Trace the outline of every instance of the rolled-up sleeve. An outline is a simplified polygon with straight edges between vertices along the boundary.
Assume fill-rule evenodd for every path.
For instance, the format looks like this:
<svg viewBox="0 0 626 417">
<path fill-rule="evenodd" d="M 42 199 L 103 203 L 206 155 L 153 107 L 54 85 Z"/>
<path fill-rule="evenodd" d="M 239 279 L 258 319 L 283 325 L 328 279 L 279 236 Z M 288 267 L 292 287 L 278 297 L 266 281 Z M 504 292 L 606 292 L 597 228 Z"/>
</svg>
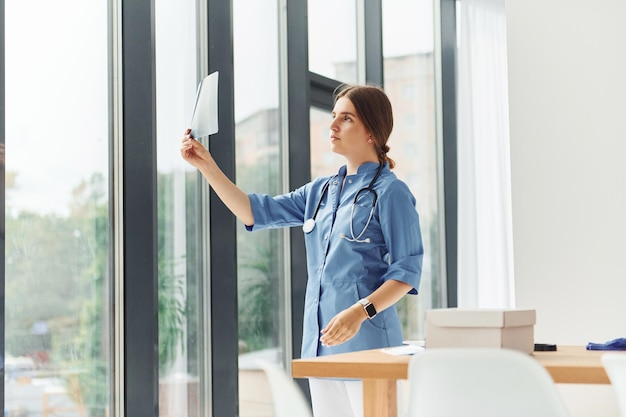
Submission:
<svg viewBox="0 0 626 417">
<path fill-rule="evenodd" d="M 304 186 L 294 191 L 286 194 L 273 197 L 265 194 L 259 194 L 255 193 L 247 195 L 250 199 L 252 210 L 254 217 L 254 225 L 246 225 L 247 231 L 257 231 L 261 230 L 302 225 L 304 221 L 304 214 L 306 203 L 306 191 Z"/>
<path fill-rule="evenodd" d="M 389 268 L 383 277 L 385 281 L 391 279 L 406 283 L 412 286 L 411 294 L 417 294 L 421 279 L 424 250 L 418 213 L 415 206 L 415 199 L 406 185 L 400 181 L 393 181 L 380 197 L 379 212 L 380 224 L 388 251 Z"/>
<path fill-rule="evenodd" d="M 304 185 L 289 193 L 272 197 L 271 195 L 254 193 L 248 194 L 250 201 L 254 218 L 254 225 L 246 225 L 247 231 L 256 231 L 286 227 L 302 226 L 305 218 L 310 218 L 313 214 L 315 210 L 316 204 L 323 193 L 324 185 L 328 182 L 330 177 L 321 177 Z"/>
</svg>

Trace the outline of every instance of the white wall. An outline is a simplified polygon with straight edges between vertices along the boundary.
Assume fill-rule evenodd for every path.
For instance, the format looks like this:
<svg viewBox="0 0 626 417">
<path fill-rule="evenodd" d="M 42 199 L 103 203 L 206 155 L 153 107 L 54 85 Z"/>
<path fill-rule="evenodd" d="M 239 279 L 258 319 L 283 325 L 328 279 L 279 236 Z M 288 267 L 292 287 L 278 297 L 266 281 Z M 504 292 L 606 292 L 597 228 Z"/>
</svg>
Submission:
<svg viewBox="0 0 626 417">
<path fill-rule="evenodd" d="M 507 0 L 507 6 L 514 252 L 517 307 L 537 309 L 536 342 L 585 345 L 588 341 L 603 342 L 626 335 L 626 0 Z M 584 408 L 589 416 L 616 415 L 614 399 L 609 387 L 566 386 L 561 388 L 581 416 Z"/>
</svg>

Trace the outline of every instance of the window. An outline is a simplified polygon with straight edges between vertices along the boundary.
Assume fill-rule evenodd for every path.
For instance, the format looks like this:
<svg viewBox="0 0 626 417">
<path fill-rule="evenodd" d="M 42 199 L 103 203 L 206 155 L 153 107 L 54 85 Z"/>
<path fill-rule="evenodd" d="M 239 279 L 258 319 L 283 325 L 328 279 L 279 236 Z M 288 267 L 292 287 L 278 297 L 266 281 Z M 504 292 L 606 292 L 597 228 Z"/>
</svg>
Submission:
<svg viewBox="0 0 626 417">
<path fill-rule="evenodd" d="M 189 123 L 198 82 L 206 73 L 205 66 L 228 68 L 221 75 L 230 89 L 220 90 L 227 114 L 226 137 L 235 139 L 213 155 L 228 159 L 236 151 L 236 182 L 244 191 L 281 194 L 313 177 L 334 174 L 344 159 L 328 150 L 329 99 L 336 84 L 362 82 L 363 73 L 384 65 L 384 84 L 394 106 L 397 124 L 390 142 L 398 176 L 408 183 L 417 199 L 427 253 L 420 296 L 407 298 L 400 307 L 407 338 L 423 338 L 422 315 L 426 308 L 440 306 L 443 294 L 439 220 L 444 214 L 438 203 L 438 146 L 435 137 L 432 5 L 428 0 L 382 0 L 384 50 L 361 41 L 358 35 L 375 44 L 379 32 L 377 2 L 319 0 L 286 4 L 277 0 L 220 2 L 129 1 L 113 0 L 63 0 L 59 2 L 6 0 L 3 4 L 5 15 L 5 120 L 6 152 L 5 207 L 5 401 L 7 410 L 40 416 L 58 401 L 91 417 L 113 416 L 120 407 L 144 409 L 152 404 L 158 383 L 160 416 L 233 415 L 237 404 L 243 417 L 271 410 L 255 361 L 259 356 L 287 367 L 292 356 L 298 357 L 306 273 L 301 230 L 248 233 L 239 222 L 236 231 L 220 227 L 232 219 L 211 196 L 199 173 L 180 158 L 180 138 Z M 159 377 L 151 347 L 157 341 L 153 306 L 159 313 Z M 216 317 L 209 308 L 222 302 L 234 312 Z M 223 340 L 211 342 L 211 331 L 223 335 L 222 329 L 233 330 Z M 217 248 L 228 248 L 228 259 L 213 259 Z M 219 281 L 234 291 L 235 281 L 239 292 L 218 291 Z M 147 338 L 132 336 L 137 329 L 146 329 Z M 139 386 L 143 395 L 123 396 Z M 305 85 L 314 78 L 319 91 Z M 122 21 L 133 29 L 122 34 Z M 377 24 L 363 28 L 363 19 Z M 283 31 L 295 37 L 286 42 Z M 137 306 L 137 314 L 123 314 Z M 151 293 L 158 285 L 158 300 Z"/>
<path fill-rule="evenodd" d="M 280 194 L 282 190 L 282 166 L 281 129 L 279 105 L 278 2 L 274 0 L 251 2 L 244 0 L 237 0 L 233 3 L 234 31 L 236 169 L 236 184 L 246 192 L 255 192 L 273 195 Z M 239 410 L 242 417 L 259 415 L 264 412 L 272 413 L 271 395 L 263 372 L 255 362 L 259 358 L 283 365 L 285 360 L 285 275 L 284 271 L 285 247 L 282 230 L 273 230 L 249 233 L 239 221 L 237 227 L 238 318 L 239 338 Z"/>
<path fill-rule="evenodd" d="M 435 126 L 435 79 L 433 17 L 433 0 L 383 0 L 383 32 L 384 86 L 394 109 L 394 128 L 389 143 L 390 149 L 389 156 L 397 163 L 394 171 L 399 178 L 406 182 L 416 198 L 425 250 L 420 293 L 417 297 L 409 296 L 402 299 L 398 309 L 403 321 L 405 338 L 423 340 L 424 336 L 423 322 L 426 309 L 441 307 L 445 297 L 443 283 L 445 279 L 440 263 L 441 239 L 440 221 L 443 211 L 439 206 L 438 147 Z"/>
<path fill-rule="evenodd" d="M 347 83 L 355 83 L 357 79 L 357 68 L 355 64 L 357 57 L 357 20 L 356 1 L 317 0 L 308 2 L 309 71 Z"/>
<path fill-rule="evenodd" d="M 110 77 L 108 71 L 108 6 L 106 0 L 49 2 L 44 0 L 22 1 L 5 1 L 6 90 L 6 217 L 5 286 L 6 290 L 5 321 L 5 405 L 8 412 L 17 415 L 46 415 L 54 404 L 63 403 L 70 409 L 87 411 L 90 416 L 108 416 L 111 400 L 112 336 L 109 185 L 109 105 Z"/>
<path fill-rule="evenodd" d="M 200 261 L 197 256 L 203 231 L 198 223 L 198 183 L 200 179 L 196 170 L 181 158 L 179 150 L 180 141 L 186 128 L 190 125 L 197 85 L 202 75 L 197 74 L 198 53 L 195 2 L 156 2 L 157 141 L 158 155 L 157 198 L 158 202 L 158 292 L 159 334 L 159 415 L 163 417 L 197 416 L 201 407 L 200 380 L 203 374 L 204 357 L 201 351 L 203 330 L 206 321 L 202 311 L 205 290 L 208 280 L 201 275 Z"/>
</svg>

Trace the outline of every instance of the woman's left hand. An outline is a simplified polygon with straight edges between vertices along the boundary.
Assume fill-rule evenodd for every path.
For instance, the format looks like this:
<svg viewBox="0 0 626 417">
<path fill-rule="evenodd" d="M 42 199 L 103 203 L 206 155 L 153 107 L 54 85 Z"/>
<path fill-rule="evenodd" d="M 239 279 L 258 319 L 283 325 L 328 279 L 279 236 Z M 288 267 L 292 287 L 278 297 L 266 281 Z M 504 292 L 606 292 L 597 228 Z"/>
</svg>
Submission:
<svg viewBox="0 0 626 417">
<path fill-rule="evenodd" d="M 320 339 L 323 346 L 335 346 L 343 343 L 351 339 L 359 330 L 363 321 L 367 318 L 362 306 L 357 303 L 342 311 L 332 318 L 326 327 L 321 331 L 322 335 Z"/>
</svg>

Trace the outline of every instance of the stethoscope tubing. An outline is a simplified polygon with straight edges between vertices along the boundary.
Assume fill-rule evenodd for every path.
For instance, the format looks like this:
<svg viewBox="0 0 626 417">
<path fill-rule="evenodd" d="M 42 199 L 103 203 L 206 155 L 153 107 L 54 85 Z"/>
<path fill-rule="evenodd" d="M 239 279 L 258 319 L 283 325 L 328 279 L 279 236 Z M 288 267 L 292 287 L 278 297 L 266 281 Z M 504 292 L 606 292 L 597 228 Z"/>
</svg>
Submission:
<svg viewBox="0 0 626 417">
<path fill-rule="evenodd" d="M 369 242 L 369 239 L 359 240 L 363 235 L 367 229 L 370 223 L 378 197 L 373 187 L 380 176 L 384 167 L 384 163 L 380 163 L 375 175 L 368 186 L 357 191 L 353 200 L 350 219 L 350 227 L 351 239 L 342 234 L 341 237 L 349 241 L 363 243 Z M 366 224 L 362 231 L 355 237 L 353 229 L 354 217 L 354 208 L 360 195 L 365 192 L 371 192 L 373 195 L 372 207 Z M 305 233 L 310 233 L 315 227 L 315 221 L 323 200 L 331 182 L 336 176 L 329 179 L 324 185 L 316 206 L 313 216 L 305 221 L 302 227 Z"/>
</svg>

